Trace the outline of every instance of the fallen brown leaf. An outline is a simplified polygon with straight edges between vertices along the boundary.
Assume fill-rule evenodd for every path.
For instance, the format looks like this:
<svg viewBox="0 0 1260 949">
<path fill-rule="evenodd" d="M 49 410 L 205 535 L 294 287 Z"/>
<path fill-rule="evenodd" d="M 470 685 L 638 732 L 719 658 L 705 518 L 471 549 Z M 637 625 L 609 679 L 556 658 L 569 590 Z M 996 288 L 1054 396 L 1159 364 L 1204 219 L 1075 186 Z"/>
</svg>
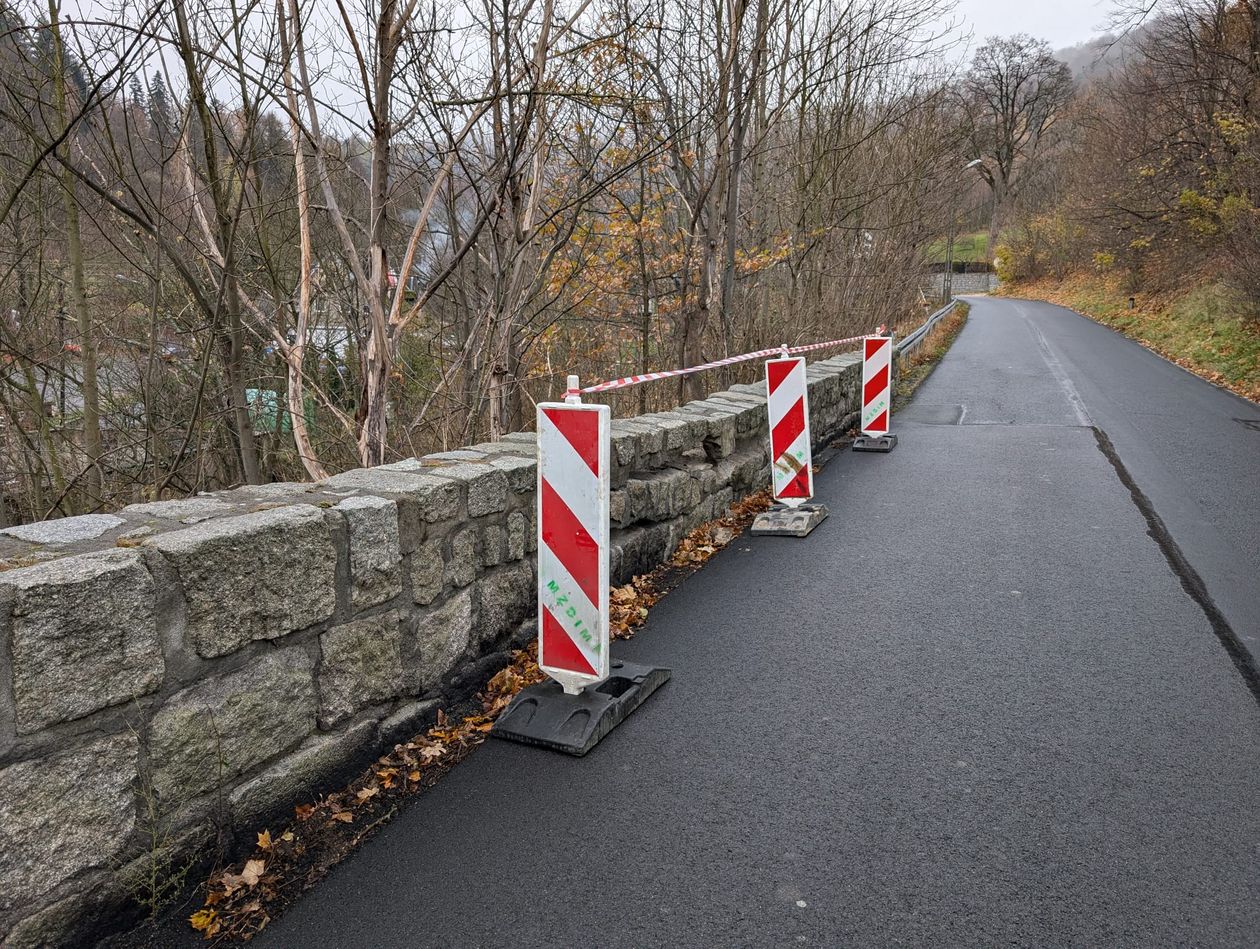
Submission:
<svg viewBox="0 0 1260 949">
<path fill-rule="evenodd" d="M 229 872 L 224 872 L 220 878 L 220 883 L 224 898 L 230 898 L 242 885 L 242 881 L 239 875 L 233 874 Z"/>
<path fill-rule="evenodd" d="M 240 875 L 240 881 L 249 887 L 256 886 L 261 878 L 266 866 L 265 861 L 258 859 L 252 859 L 247 861 Z"/>
</svg>

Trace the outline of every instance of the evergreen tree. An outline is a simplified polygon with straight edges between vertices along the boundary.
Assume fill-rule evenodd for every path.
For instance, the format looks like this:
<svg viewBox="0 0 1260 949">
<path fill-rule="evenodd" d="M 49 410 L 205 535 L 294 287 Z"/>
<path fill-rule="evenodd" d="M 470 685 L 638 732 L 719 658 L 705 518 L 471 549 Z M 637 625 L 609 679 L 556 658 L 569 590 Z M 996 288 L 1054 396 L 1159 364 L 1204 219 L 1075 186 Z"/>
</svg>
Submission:
<svg viewBox="0 0 1260 949">
<path fill-rule="evenodd" d="M 151 123 L 160 144 L 167 145 L 173 141 L 177 124 L 167 88 L 160 72 L 155 70 L 152 75 L 148 91 L 148 110 Z"/>
<path fill-rule="evenodd" d="M 137 108 L 143 111 L 147 109 L 147 100 L 145 90 L 139 73 L 133 76 L 129 89 L 129 103 L 132 108 Z"/>
</svg>

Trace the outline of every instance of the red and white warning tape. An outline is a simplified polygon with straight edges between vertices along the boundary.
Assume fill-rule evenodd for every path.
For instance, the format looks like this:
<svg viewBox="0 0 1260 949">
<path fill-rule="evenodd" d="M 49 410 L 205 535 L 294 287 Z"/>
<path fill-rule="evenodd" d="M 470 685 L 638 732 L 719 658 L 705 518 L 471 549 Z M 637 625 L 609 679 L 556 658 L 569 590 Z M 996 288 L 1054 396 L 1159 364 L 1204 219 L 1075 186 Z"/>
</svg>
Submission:
<svg viewBox="0 0 1260 949">
<path fill-rule="evenodd" d="M 579 391 L 583 393 L 594 393 L 623 388 L 661 379 L 678 377 L 750 360 L 815 351 L 847 344 L 860 343 L 865 336 L 856 336 L 847 338 L 792 347 L 783 346 L 724 358 L 688 368 L 662 371 L 630 376 L 583 387 Z M 575 396 L 578 392 L 570 391 L 566 395 Z"/>
</svg>

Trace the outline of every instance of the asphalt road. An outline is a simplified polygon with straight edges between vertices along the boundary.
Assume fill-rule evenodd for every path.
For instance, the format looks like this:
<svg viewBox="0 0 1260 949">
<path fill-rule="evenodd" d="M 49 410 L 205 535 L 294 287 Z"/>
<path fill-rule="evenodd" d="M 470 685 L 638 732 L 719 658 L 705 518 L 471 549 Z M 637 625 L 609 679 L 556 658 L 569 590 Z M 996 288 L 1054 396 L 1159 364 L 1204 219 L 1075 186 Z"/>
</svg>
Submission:
<svg viewBox="0 0 1260 949">
<path fill-rule="evenodd" d="M 647 629 L 615 654 L 673 667 L 673 680 L 583 760 L 494 741 L 477 752 L 255 940 L 264 947 L 1077 945 L 1082 946 L 1256 946 L 1260 934 L 1260 706 L 1222 636 L 1256 644 L 1260 565 L 1260 436 L 1232 419 L 1260 417 L 1260 407 L 1220 392 L 1092 323 L 1052 306 L 977 298 L 967 328 L 908 410 L 893 420 L 902 442 L 892 455 L 840 454 L 816 480 L 832 516 L 807 540 L 742 537 L 653 610 Z M 1101 448 L 1091 425 L 1106 431 L 1136 495 Z M 1186 565 L 1207 589 L 1190 596 Z M 1152 511 L 1167 531 L 1149 533 Z"/>
</svg>

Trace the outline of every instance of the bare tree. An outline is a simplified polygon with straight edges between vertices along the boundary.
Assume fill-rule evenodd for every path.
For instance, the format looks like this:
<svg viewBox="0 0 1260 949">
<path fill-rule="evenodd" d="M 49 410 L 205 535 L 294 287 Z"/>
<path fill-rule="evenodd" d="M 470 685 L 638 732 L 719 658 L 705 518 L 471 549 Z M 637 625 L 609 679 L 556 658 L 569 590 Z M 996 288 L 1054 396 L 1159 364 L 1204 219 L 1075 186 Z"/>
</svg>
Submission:
<svg viewBox="0 0 1260 949">
<path fill-rule="evenodd" d="M 273 478 L 323 477 L 327 472 L 497 436 L 528 423 L 530 401 L 553 396 L 570 370 L 592 379 L 781 342 L 849 334 L 913 315 L 918 305 L 913 275 L 938 218 L 955 144 L 946 133 L 943 4 L 896 0 L 370 0 L 362 2 L 179 0 L 80 19 L 42 0 L 18 0 L 0 40 L 0 315 L 0 444 L 7 515 L 23 519 Z M 82 437 L 91 355 L 96 356 L 100 446 L 93 450 Z M 707 383 L 697 378 L 684 393 L 663 386 L 624 397 L 638 410 L 666 407 Z"/>
<path fill-rule="evenodd" d="M 962 84 L 961 105 L 966 124 L 971 157 L 983 161 L 979 168 L 991 191 L 992 205 L 989 233 L 989 248 L 995 247 L 1003 215 L 1018 202 L 1025 185 L 1034 178 L 1055 141 L 1055 133 L 1063 120 L 1073 96 L 1073 82 L 1070 69 L 1052 55 L 1048 44 L 1023 33 L 1008 38 L 990 37 L 976 53 Z"/>
</svg>

